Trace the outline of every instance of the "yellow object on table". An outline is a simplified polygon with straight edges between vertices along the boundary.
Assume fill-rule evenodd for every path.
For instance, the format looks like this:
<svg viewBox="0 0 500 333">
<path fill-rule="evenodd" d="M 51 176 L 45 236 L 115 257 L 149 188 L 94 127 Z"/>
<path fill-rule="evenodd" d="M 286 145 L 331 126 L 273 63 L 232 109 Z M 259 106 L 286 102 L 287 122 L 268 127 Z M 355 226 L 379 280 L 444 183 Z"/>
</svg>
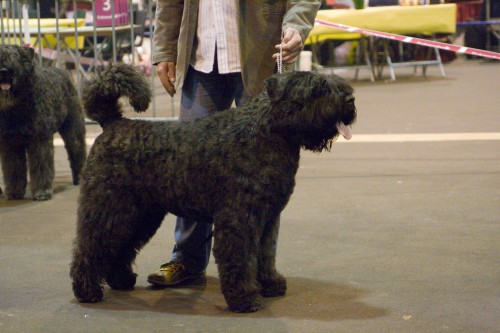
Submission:
<svg viewBox="0 0 500 333">
<path fill-rule="evenodd" d="M 439 5 L 409 6 L 396 6 L 370 7 L 358 10 L 348 9 L 320 10 L 317 15 L 317 19 L 333 23 L 343 24 L 348 26 L 404 35 L 432 35 L 438 33 L 451 34 L 456 32 L 456 4 L 441 4 Z M 359 34 L 346 32 L 342 30 L 329 27 L 317 24 L 312 30 L 306 43 L 315 43 L 330 39 L 338 40 L 353 39 L 357 38 Z"/>
<path fill-rule="evenodd" d="M 31 46 L 38 45 L 38 35 L 40 32 L 42 46 L 55 49 L 57 46 L 56 28 L 62 29 L 75 28 L 75 19 L 65 19 L 45 18 L 42 19 L 29 19 L 28 22 L 30 33 L 30 42 Z M 3 18 L 1 22 L 3 28 L 2 31 L 5 36 L 11 37 L 7 39 L 10 43 L 19 43 L 19 39 L 14 37 L 20 35 L 24 38 L 23 30 L 24 26 L 24 21 L 17 19 L 9 19 Z M 67 47 L 76 48 L 75 37 L 65 37 L 64 40 Z M 83 48 L 84 41 L 84 37 L 78 37 L 78 48 Z M 85 25 L 85 19 L 76 19 L 77 25 L 80 27 Z"/>
<path fill-rule="evenodd" d="M 75 20 L 73 19 L 60 19 L 58 20 L 54 18 L 42 18 L 44 19 L 40 19 L 40 27 L 48 28 L 52 27 L 53 28 L 59 26 L 59 28 L 67 28 L 74 27 L 75 25 Z M 34 28 L 38 27 L 38 19 L 29 19 L 29 24 L 30 28 Z M 85 19 L 77 19 L 77 26 L 81 26 L 85 25 Z"/>
</svg>

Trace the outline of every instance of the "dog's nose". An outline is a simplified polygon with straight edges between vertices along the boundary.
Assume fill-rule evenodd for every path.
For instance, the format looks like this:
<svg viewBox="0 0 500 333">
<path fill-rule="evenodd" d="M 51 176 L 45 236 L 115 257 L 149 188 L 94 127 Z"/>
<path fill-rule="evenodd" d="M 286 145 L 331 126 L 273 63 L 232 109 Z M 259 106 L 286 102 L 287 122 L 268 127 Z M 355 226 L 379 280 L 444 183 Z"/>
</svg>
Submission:
<svg viewBox="0 0 500 333">
<path fill-rule="evenodd" d="M 10 70 L 4 67 L 0 68 L 0 77 L 6 77 L 10 76 L 11 73 Z"/>
</svg>

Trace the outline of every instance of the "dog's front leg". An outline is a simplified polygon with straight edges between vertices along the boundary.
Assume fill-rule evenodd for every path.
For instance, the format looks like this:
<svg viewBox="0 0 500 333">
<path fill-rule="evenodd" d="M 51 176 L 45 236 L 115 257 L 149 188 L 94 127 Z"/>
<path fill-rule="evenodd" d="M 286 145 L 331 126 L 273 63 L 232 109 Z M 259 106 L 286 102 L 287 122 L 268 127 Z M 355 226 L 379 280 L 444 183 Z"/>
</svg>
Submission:
<svg viewBox="0 0 500 333">
<path fill-rule="evenodd" d="M 101 302 L 104 296 L 102 283 L 103 279 L 100 273 L 100 265 L 96 265 L 96 260 L 87 254 L 83 254 L 78 248 L 77 244 L 74 251 L 73 259 L 71 264 L 70 275 L 72 279 L 72 288 L 75 296 L 79 302 L 88 303 Z"/>
<path fill-rule="evenodd" d="M 285 294 L 287 289 L 286 280 L 280 273 L 278 273 L 275 267 L 275 262 L 280 222 L 279 215 L 278 217 L 267 223 L 263 231 L 260 243 L 259 254 L 257 279 L 261 285 L 261 295 L 265 297 L 270 297 L 281 296 Z"/>
<path fill-rule="evenodd" d="M 5 145 L 0 150 L 0 158 L 5 186 L 5 194 L 8 200 L 12 200 L 23 199 L 25 195 L 27 182 L 27 169 L 25 149 L 24 147 L 18 146 L 13 147 Z"/>
<path fill-rule="evenodd" d="M 65 148 L 67 152 L 72 174 L 73 184 L 78 186 L 79 178 L 85 162 L 86 155 L 85 132 L 85 127 L 84 120 L 77 117 L 71 117 L 70 120 L 66 120 L 67 125 L 59 131 L 60 134 L 64 141 Z"/>
<path fill-rule="evenodd" d="M 254 312 L 259 309 L 261 296 L 259 285 L 256 279 L 257 269 L 257 239 L 256 234 L 253 229 L 252 223 L 240 223 L 236 221 L 223 221 L 214 219 L 214 246 L 213 250 L 215 259 L 218 266 L 221 288 L 223 294 L 228 305 L 229 310 L 235 312 Z"/>
<path fill-rule="evenodd" d="M 30 179 L 30 186 L 32 191 L 33 199 L 38 201 L 51 199 L 52 195 L 52 183 L 54 179 L 54 148 L 52 138 L 48 138 L 46 139 L 41 139 L 36 142 L 32 142 L 29 146 L 27 150 Z"/>
</svg>

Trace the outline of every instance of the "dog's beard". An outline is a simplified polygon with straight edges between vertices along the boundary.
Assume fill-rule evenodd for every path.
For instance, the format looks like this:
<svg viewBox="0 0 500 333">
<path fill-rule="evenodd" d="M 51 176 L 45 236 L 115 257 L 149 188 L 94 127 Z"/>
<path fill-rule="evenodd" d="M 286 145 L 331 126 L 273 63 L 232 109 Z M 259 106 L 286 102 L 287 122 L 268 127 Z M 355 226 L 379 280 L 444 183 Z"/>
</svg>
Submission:
<svg viewBox="0 0 500 333">
<path fill-rule="evenodd" d="M 315 100 L 309 105 L 309 110 L 308 114 L 315 116 L 309 121 L 304 122 L 313 124 L 312 130 L 308 131 L 307 138 L 302 147 L 315 152 L 330 151 L 334 141 L 341 135 L 347 140 L 352 139 L 351 126 L 357 116 L 353 102 L 354 100 L 350 94 L 347 98 L 337 94 L 338 95 L 326 95 Z M 336 107 L 325 107 L 325 104 L 329 106 L 333 105 Z"/>
<path fill-rule="evenodd" d="M 335 137 L 324 137 L 323 135 L 319 135 L 317 129 L 308 133 L 307 138 L 302 144 L 301 146 L 305 149 L 315 152 L 330 151 L 333 143 L 335 141 Z"/>
<path fill-rule="evenodd" d="M 0 90 L 0 112 L 4 111 L 9 110 L 14 107 L 17 103 L 17 99 L 13 96 L 10 90 Z"/>
</svg>

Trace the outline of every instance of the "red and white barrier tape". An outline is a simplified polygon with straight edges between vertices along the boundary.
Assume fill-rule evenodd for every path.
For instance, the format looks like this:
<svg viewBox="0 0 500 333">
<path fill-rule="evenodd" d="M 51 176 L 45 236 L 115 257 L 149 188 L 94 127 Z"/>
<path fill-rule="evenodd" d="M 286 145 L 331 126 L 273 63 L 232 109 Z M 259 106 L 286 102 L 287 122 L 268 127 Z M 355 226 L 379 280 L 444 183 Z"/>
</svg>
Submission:
<svg viewBox="0 0 500 333">
<path fill-rule="evenodd" d="M 316 19 L 316 23 L 318 24 L 351 32 L 359 33 L 367 35 L 394 40 L 402 42 L 420 45 L 430 47 L 472 55 L 500 60 L 500 53 L 478 49 L 461 46 L 445 43 L 429 40 L 383 32 L 368 29 L 352 27 L 341 24 L 332 23 L 318 19 Z"/>
</svg>

